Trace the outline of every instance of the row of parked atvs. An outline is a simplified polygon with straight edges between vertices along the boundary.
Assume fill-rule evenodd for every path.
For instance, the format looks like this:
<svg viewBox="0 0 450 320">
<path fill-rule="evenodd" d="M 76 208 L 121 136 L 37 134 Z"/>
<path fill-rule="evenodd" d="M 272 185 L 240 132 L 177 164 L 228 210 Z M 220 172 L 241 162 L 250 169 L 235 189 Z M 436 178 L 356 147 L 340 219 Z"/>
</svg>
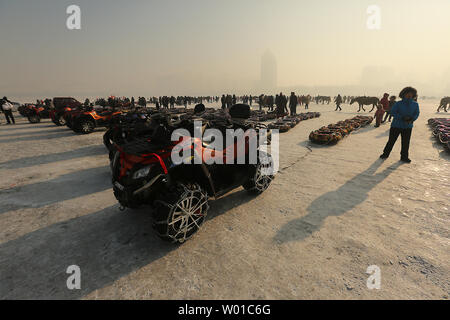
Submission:
<svg viewBox="0 0 450 320">
<path fill-rule="evenodd" d="M 27 118 L 30 123 L 39 123 L 43 119 L 51 119 L 54 124 L 58 126 L 62 126 L 66 125 L 75 132 L 87 134 L 93 132 L 96 127 L 108 127 L 114 117 L 122 113 L 125 108 L 114 108 L 99 106 L 84 105 L 73 98 L 54 98 L 51 102 L 43 104 L 27 104 L 20 106 L 18 110 L 21 115 Z"/>
<path fill-rule="evenodd" d="M 450 118 L 432 118 L 434 119 L 429 119 L 428 123 L 431 127 L 433 131 L 432 132 L 435 138 L 446 147 L 447 151 L 449 151 L 450 153 Z"/>
<path fill-rule="evenodd" d="M 155 108 L 130 108 L 128 105 L 127 108 L 115 108 L 100 106 L 85 106 L 73 98 L 54 98 L 50 105 L 42 104 L 28 104 L 22 105 L 19 109 L 20 114 L 28 119 L 30 123 L 39 123 L 42 119 L 46 119 L 50 118 L 55 125 L 60 126 L 65 125 L 77 133 L 88 134 L 93 132 L 95 128 L 104 127 L 109 127 L 114 123 L 114 119 L 123 114 L 130 114 L 130 111 L 135 114 L 140 112 L 146 114 L 153 114 L 161 112 L 169 113 L 173 116 L 183 116 L 192 114 L 198 111 L 199 106 L 203 106 L 202 113 L 202 117 L 207 120 L 224 120 L 227 116 L 225 111 L 210 108 L 206 108 L 202 105 L 197 106 L 197 111 L 193 109 L 178 108 L 162 110 L 158 110 Z M 268 129 L 277 129 L 281 132 L 286 132 L 297 125 L 301 121 L 319 117 L 321 113 L 315 112 L 308 112 L 293 116 L 288 116 L 269 124 Z M 239 116 L 255 122 L 266 122 L 277 118 L 276 112 L 271 112 L 246 110 L 241 114 L 236 114 Z"/>
<path fill-rule="evenodd" d="M 367 126 L 372 123 L 374 118 L 370 116 L 358 116 L 353 118 L 338 122 L 338 123 L 325 126 L 317 130 L 311 132 L 309 138 L 311 142 L 318 144 L 335 144 L 337 143 L 352 132 L 360 128 Z"/>
</svg>

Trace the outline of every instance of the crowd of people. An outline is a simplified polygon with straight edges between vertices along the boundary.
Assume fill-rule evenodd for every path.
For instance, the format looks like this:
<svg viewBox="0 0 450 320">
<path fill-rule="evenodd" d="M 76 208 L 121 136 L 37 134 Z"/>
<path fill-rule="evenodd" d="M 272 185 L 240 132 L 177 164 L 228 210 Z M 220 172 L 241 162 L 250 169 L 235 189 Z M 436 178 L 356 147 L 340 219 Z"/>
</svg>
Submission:
<svg viewBox="0 0 450 320">
<path fill-rule="evenodd" d="M 297 114 L 297 108 L 302 105 L 307 110 L 311 101 L 324 104 L 331 102 L 331 97 L 324 96 L 298 95 L 293 91 L 288 97 L 281 92 L 275 96 L 262 94 L 258 96 L 246 95 L 240 96 L 225 94 L 218 96 L 168 96 L 152 97 L 148 99 L 138 96 L 137 105 L 144 107 L 149 103 L 154 104 L 157 109 L 163 108 L 168 109 L 183 105 L 186 109 L 190 104 L 215 103 L 220 102 L 222 109 L 227 109 L 238 103 L 243 103 L 252 106 L 254 102 L 259 105 L 259 109 L 268 108 L 269 112 L 275 112 L 278 119 L 287 115 L 293 116 Z M 402 143 L 401 160 L 409 163 L 409 148 L 413 124 L 418 118 L 420 113 L 417 101 L 417 90 L 411 87 L 407 87 L 400 92 L 401 101 L 396 102 L 397 97 L 385 93 L 376 105 L 375 117 L 376 121 L 375 128 L 387 121 L 391 123 L 389 140 L 380 158 L 385 159 L 389 156 L 396 141 L 401 135 Z M 113 107 L 136 106 L 135 97 L 127 98 L 110 97 L 106 99 L 97 99 L 93 104 L 87 98 L 84 102 L 84 106 L 100 105 Z M 13 103 L 4 96 L 0 101 L 0 111 L 4 114 L 7 124 L 15 124 L 13 112 Z M 342 103 L 352 103 L 355 97 L 338 95 L 334 99 L 336 107 L 335 111 L 341 111 Z M 37 105 L 47 106 L 51 105 L 51 99 L 37 100 Z"/>
</svg>

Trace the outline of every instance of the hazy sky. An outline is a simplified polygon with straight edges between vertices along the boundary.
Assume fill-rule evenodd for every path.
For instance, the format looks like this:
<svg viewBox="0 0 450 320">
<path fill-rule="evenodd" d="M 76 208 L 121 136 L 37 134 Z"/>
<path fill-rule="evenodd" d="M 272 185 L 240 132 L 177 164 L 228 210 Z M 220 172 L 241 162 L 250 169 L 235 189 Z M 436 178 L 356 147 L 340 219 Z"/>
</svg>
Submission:
<svg viewBox="0 0 450 320">
<path fill-rule="evenodd" d="M 0 69 L 0 94 L 15 97 L 39 97 L 63 95 L 73 95 L 78 97 L 107 95 L 216 94 L 223 92 L 256 93 L 261 70 L 261 56 L 269 49 L 277 59 L 279 87 L 351 87 L 362 88 L 377 87 L 396 90 L 403 85 L 415 85 L 424 94 L 450 94 L 450 0 L 444 0 L 326 0 L 307 1 L 297 0 L 127 0 L 0 0 Z M 67 30 L 66 25 L 66 7 L 72 4 L 81 6 L 81 30 Z M 369 30 L 366 26 L 368 6 L 374 4 L 381 8 L 381 30 Z"/>
</svg>

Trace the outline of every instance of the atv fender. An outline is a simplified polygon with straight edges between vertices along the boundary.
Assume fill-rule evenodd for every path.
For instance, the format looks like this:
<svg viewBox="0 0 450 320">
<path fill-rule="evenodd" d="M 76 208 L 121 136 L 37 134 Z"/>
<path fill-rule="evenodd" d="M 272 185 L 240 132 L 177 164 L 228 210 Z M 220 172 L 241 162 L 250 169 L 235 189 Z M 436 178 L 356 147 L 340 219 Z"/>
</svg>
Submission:
<svg viewBox="0 0 450 320">
<path fill-rule="evenodd" d="M 207 191 L 208 194 L 215 197 L 216 193 L 212 179 L 209 171 L 206 165 L 203 163 L 198 165 L 192 164 L 182 164 L 171 167 L 169 170 L 170 181 L 177 181 L 194 182 Z"/>
</svg>

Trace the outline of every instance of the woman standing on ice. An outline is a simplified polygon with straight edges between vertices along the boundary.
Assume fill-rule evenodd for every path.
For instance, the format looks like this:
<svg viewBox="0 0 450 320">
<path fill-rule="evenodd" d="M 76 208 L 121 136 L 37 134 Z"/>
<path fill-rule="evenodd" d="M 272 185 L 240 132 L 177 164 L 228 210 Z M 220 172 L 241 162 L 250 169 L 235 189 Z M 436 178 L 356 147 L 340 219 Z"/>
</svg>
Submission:
<svg viewBox="0 0 450 320">
<path fill-rule="evenodd" d="M 395 104 L 390 111 L 390 113 L 394 119 L 391 126 L 389 138 L 383 153 L 380 158 L 384 159 L 388 158 L 396 141 L 401 134 L 402 145 L 401 152 L 401 161 L 408 163 L 410 163 L 409 152 L 410 141 L 412 132 L 413 124 L 418 118 L 420 113 L 419 106 L 415 100 L 417 96 L 417 90 L 411 87 L 406 87 L 401 91 L 399 95 L 402 100 Z"/>
</svg>

